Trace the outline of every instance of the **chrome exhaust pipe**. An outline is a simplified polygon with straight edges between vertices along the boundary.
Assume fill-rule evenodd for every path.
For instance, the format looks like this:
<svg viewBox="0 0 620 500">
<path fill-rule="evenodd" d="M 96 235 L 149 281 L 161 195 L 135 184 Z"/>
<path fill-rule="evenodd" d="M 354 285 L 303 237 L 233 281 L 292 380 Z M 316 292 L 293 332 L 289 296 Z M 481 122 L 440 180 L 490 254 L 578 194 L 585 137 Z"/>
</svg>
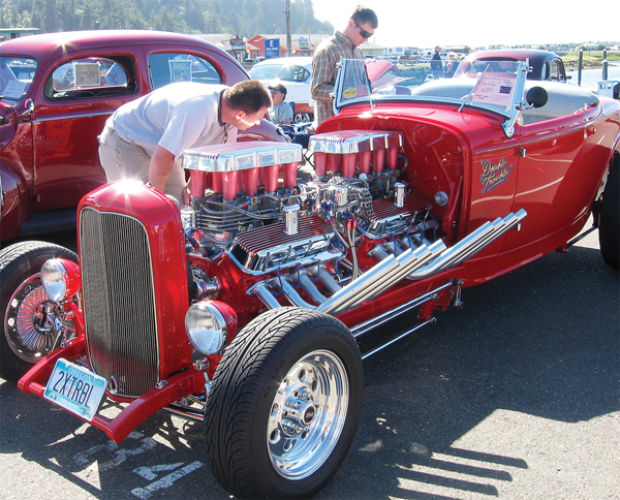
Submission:
<svg viewBox="0 0 620 500">
<path fill-rule="evenodd" d="M 373 288 L 366 291 L 358 298 L 358 302 L 354 304 L 350 303 L 346 303 L 341 307 L 338 308 L 339 311 L 345 308 L 351 308 L 356 306 L 365 301 L 370 300 L 402 280 L 406 275 L 424 265 L 446 248 L 444 242 L 439 240 L 430 246 L 423 245 L 414 250 L 409 250 L 398 257 L 400 266 L 380 279 L 374 284 Z M 401 259 L 407 253 L 406 258 Z"/>
<path fill-rule="evenodd" d="M 267 283 L 263 281 L 257 283 L 248 289 L 246 293 L 248 295 L 253 295 L 259 298 L 261 301 L 267 308 L 272 309 L 282 307 L 281 305 L 273 294 L 269 289 Z"/>
<path fill-rule="evenodd" d="M 517 212 L 508 214 L 505 218 L 498 218 L 492 222 L 488 221 L 448 249 L 442 240 L 438 240 L 430 245 L 422 245 L 414 250 L 408 248 L 395 257 L 384 249 L 376 254 L 377 257 L 385 257 L 362 275 L 342 288 L 323 266 L 318 266 L 318 279 L 332 295 L 328 298 L 319 290 L 307 274 L 303 272 L 298 273 L 298 282 L 303 290 L 318 306 L 313 305 L 306 301 L 288 281 L 283 277 L 277 282 L 288 301 L 295 306 L 319 311 L 331 314 L 336 314 L 358 306 L 382 293 L 403 279 L 418 280 L 459 264 L 470 258 L 516 225 L 527 216 L 526 211 L 522 209 Z M 263 281 L 254 285 L 247 291 L 247 295 L 255 295 L 270 309 L 282 306 L 269 288 L 268 282 Z"/>
<path fill-rule="evenodd" d="M 493 239 L 494 240 L 498 238 L 509 230 L 515 227 L 515 226 L 528 215 L 524 209 L 521 209 L 517 212 L 508 214 L 503 220 L 503 224 L 498 230 L 498 234 L 495 235 Z M 468 252 L 456 261 L 453 265 L 457 265 L 466 260 L 472 257 L 487 245 L 479 246 L 474 247 Z"/>
<path fill-rule="evenodd" d="M 492 222 L 487 222 L 478 228 L 444 252 L 427 266 L 407 276 L 409 280 L 417 280 L 425 278 L 430 275 L 454 266 L 470 258 L 506 232 L 528 215 L 524 209 L 520 209 L 517 213 L 510 213 L 504 218 L 499 218 Z"/>
<path fill-rule="evenodd" d="M 304 300 L 286 278 L 282 277 L 279 280 L 281 289 L 284 295 L 291 304 L 297 307 L 308 309 L 314 309 L 317 307 Z"/>
<path fill-rule="evenodd" d="M 327 300 L 327 297 L 322 294 L 308 275 L 304 272 L 298 272 L 298 280 L 299 284 L 310 298 L 318 304 L 321 304 Z"/>
<path fill-rule="evenodd" d="M 410 260 L 416 258 L 413 250 L 408 249 L 395 258 L 397 266 L 391 266 L 389 270 L 377 276 L 370 285 L 361 289 L 359 293 L 350 295 L 338 304 L 330 313 L 335 314 L 343 310 L 353 308 L 366 300 L 370 297 L 378 294 L 387 289 L 386 283 L 390 282 L 392 277 Z M 415 251 L 421 256 L 430 255 L 426 247 L 421 247 Z"/>
<path fill-rule="evenodd" d="M 468 235 L 451 247 L 442 252 L 439 256 L 426 266 L 408 275 L 407 278 L 411 280 L 416 280 L 428 276 L 441 270 L 449 264 L 454 259 L 481 238 L 483 238 L 493 231 L 493 226 L 491 222 L 487 222 Z"/>
<path fill-rule="evenodd" d="M 343 288 L 340 285 L 331 275 L 325 268 L 322 264 L 318 270 L 318 276 L 320 281 L 326 288 L 330 293 L 335 294 Z"/>
<path fill-rule="evenodd" d="M 351 297 L 355 297 L 362 293 L 364 289 L 372 285 L 374 281 L 398 266 L 398 262 L 394 256 L 390 256 L 376 264 L 361 276 L 336 292 L 325 302 L 316 309 L 322 312 L 329 313 L 339 307 L 343 302 L 348 301 Z"/>
</svg>

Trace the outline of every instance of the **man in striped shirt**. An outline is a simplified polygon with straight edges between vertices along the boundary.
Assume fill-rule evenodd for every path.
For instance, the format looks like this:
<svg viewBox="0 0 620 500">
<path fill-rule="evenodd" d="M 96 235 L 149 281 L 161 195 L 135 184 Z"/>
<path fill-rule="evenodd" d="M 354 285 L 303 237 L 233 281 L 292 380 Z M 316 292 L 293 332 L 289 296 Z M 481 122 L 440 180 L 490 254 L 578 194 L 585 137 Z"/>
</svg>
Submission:
<svg viewBox="0 0 620 500">
<path fill-rule="evenodd" d="M 346 28 L 342 31 L 336 31 L 333 37 L 322 42 L 314 53 L 312 64 L 313 68 L 311 91 L 315 104 L 314 115 L 315 113 L 314 127 L 318 126 L 321 122 L 333 115 L 333 100 L 332 96 L 338 69 L 337 65 L 341 59 L 364 59 L 364 55 L 358 47 L 373 35 L 378 25 L 378 20 L 374 10 L 358 6 L 348 21 Z"/>
</svg>

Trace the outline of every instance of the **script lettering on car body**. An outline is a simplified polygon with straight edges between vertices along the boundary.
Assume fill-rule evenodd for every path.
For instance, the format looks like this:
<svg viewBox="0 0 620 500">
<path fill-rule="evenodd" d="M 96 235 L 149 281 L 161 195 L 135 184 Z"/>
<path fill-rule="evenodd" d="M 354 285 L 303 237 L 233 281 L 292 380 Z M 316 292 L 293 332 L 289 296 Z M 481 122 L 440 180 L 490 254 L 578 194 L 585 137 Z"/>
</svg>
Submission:
<svg viewBox="0 0 620 500">
<path fill-rule="evenodd" d="M 513 163 L 509 163 L 505 158 L 501 158 L 495 165 L 492 160 L 481 160 L 482 170 L 482 174 L 480 177 L 480 181 L 482 185 L 482 193 L 486 193 L 494 189 L 506 181 L 509 176 L 514 165 Z"/>
</svg>

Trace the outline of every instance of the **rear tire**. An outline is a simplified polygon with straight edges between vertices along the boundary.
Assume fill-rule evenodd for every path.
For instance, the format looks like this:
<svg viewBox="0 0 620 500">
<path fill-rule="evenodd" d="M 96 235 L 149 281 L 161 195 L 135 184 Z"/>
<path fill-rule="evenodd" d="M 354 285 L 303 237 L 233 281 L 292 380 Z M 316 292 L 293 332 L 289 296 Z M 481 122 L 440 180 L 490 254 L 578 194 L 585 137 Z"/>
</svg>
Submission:
<svg viewBox="0 0 620 500">
<path fill-rule="evenodd" d="M 256 318 L 241 331 L 227 348 L 215 374 L 207 405 L 206 420 L 209 456 L 214 475 L 225 489 L 239 497 L 248 498 L 268 497 L 273 498 L 307 497 L 318 491 L 336 471 L 347 453 L 358 425 L 363 393 L 363 378 L 361 358 L 357 344 L 344 324 L 332 316 L 304 309 L 292 308 L 278 308 L 267 312 Z"/>
<path fill-rule="evenodd" d="M 616 160 L 611 167 L 600 205 L 599 224 L 599 241 L 602 257 L 607 264 L 616 269 L 620 268 L 620 159 L 616 158 Z"/>
<path fill-rule="evenodd" d="M 46 312 L 50 307 L 56 312 L 60 307 L 50 300 L 40 280 L 40 269 L 45 260 L 53 258 L 65 258 L 77 262 L 77 254 L 63 247 L 41 241 L 29 241 L 14 244 L 0 251 L 0 344 L 0 377 L 15 382 L 31 368 L 37 361 L 50 352 L 55 341 Z"/>
</svg>

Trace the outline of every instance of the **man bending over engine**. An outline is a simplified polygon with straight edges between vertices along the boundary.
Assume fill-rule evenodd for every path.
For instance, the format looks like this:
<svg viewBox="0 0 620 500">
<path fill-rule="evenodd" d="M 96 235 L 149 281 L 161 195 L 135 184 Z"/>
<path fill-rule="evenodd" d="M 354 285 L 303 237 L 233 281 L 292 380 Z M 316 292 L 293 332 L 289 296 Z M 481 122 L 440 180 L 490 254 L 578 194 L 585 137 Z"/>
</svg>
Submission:
<svg viewBox="0 0 620 500">
<path fill-rule="evenodd" d="M 190 82 L 180 82 L 167 85 L 122 106 L 109 117 L 99 138 L 99 159 L 109 182 L 126 178 L 135 178 L 150 183 L 157 189 L 173 196 L 182 202 L 185 188 L 185 178 L 181 163 L 181 155 L 187 148 L 236 141 L 237 130 L 245 130 L 259 123 L 272 103 L 269 91 L 259 81 L 251 80 L 238 83 L 231 87 Z"/>
</svg>

